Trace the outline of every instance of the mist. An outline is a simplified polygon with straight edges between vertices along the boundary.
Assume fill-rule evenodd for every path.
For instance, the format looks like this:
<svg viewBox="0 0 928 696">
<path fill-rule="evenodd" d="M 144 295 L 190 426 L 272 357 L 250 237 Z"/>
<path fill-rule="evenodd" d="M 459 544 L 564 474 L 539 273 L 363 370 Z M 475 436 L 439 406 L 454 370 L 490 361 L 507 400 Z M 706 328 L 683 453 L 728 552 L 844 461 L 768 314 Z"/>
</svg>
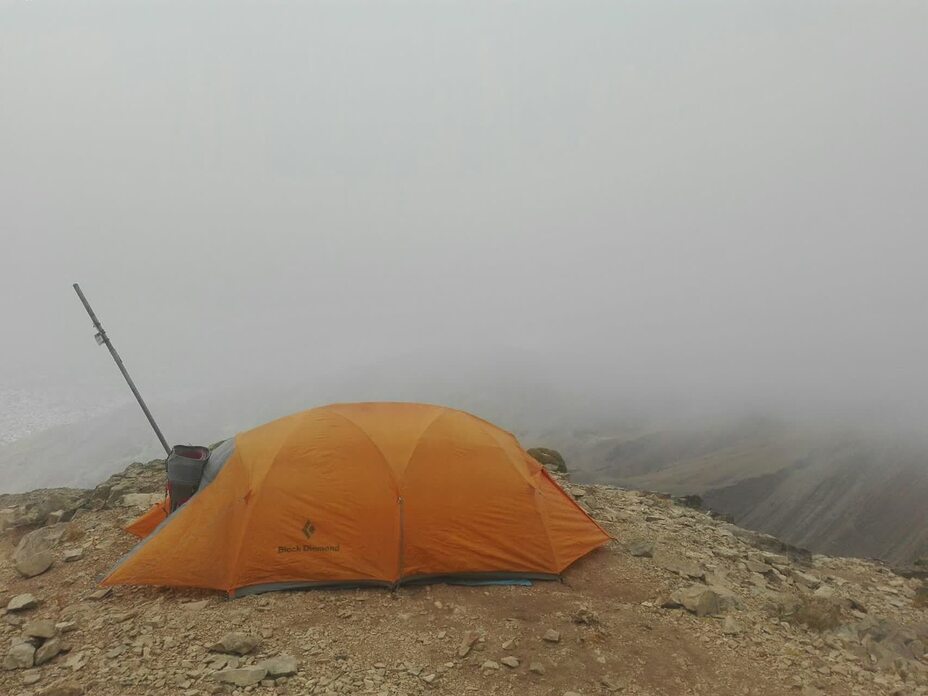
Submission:
<svg viewBox="0 0 928 696">
<path fill-rule="evenodd" d="M 927 5 L 915 2 L 523 3 L 123 3 L 0 2 L 0 241 L 0 393 L 6 395 L 4 426 L 26 434 L 126 405 L 131 398 L 71 289 L 79 281 L 154 411 L 182 424 L 184 402 L 218 410 L 238 401 L 228 427 L 326 401 L 380 399 L 443 400 L 522 416 L 520 421 L 590 423 L 629 413 L 768 412 L 796 418 L 838 418 L 918 428 L 926 423 L 928 151 Z M 15 409 L 39 392 L 63 414 L 48 422 Z"/>
</svg>

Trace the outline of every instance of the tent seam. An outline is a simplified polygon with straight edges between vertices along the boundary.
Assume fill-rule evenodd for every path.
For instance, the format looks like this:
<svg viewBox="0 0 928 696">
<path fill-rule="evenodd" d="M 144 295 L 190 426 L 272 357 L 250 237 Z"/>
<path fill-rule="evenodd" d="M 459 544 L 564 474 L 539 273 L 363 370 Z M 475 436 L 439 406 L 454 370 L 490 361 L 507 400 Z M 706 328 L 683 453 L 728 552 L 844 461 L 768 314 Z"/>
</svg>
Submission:
<svg viewBox="0 0 928 696">
<path fill-rule="evenodd" d="M 232 577 L 226 578 L 226 592 L 230 593 L 234 591 L 232 580 L 238 578 L 238 567 L 244 540 L 252 514 L 257 507 L 263 490 L 263 484 L 281 451 L 291 435 L 296 431 L 304 418 L 295 418 L 293 427 L 286 437 L 282 438 L 278 447 L 259 482 L 253 482 L 249 489 L 251 491 L 257 489 L 252 502 L 245 516 L 243 523 L 231 569 Z M 308 412 L 303 412 L 302 415 Z"/>
</svg>

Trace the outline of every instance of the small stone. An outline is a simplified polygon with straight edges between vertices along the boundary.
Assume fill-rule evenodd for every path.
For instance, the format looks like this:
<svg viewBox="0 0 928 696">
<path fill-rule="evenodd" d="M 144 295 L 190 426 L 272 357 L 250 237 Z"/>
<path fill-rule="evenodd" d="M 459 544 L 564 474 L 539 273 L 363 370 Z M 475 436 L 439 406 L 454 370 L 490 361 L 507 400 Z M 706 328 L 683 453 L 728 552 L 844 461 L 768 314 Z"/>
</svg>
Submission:
<svg viewBox="0 0 928 696">
<path fill-rule="evenodd" d="M 436 678 L 437 674 L 431 673 L 422 677 L 423 681 L 430 684 L 434 682 Z"/>
<path fill-rule="evenodd" d="M 580 498 L 585 497 L 586 493 L 584 489 L 578 487 L 574 487 L 569 490 L 572 496 L 576 498 Z"/>
<path fill-rule="evenodd" d="M 66 549 L 62 551 L 62 557 L 65 562 L 72 562 L 77 561 L 82 559 L 84 554 L 84 549 L 80 547 L 76 548 Z"/>
<path fill-rule="evenodd" d="M 27 669 L 33 667 L 36 649 L 31 643 L 23 642 L 12 646 L 7 653 L 3 661 L 2 666 L 4 670 Z"/>
<path fill-rule="evenodd" d="M 722 633 L 726 635 L 736 635 L 742 633 L 742 626 L 731 616 L 726 616 L 722 628 Z"/>
<path fill-rule="evenodd" d="M 263 667 L 259 666 L 248 666 L 239 668 L 222 670 L 214 673 L 212 677 L 218 681 L 244 687 L 256 685 L 263 680 L 267 674 L 267 670 Z"/>
<path fill-rule="evenodd" d="M 515 639 L 514 638 L 510 638 L 502 643 L 502 646 L 501 646 L 503 650 L 508 650 L 512 648 L 515 643 Z"/>
<path fill-rule="evenodd" d="M 28 670 L 23 672 L 22 681 L 24 685 L 30 685 L 38 683 L 41 679 L 42 674 L 40 670 Z"/>
<path fill-rule="evenodd" d="M 204 608 L 209 604 L 208 600 L 201 600 L 199 601 L 195 601 L 183 603 L 179 606 L 184 609 L 192 611 L 196 611 L 200 610 Z"/>
<path fill-rule="evenodd" d="M 260 641 L 255 637 L 239 632 L 230 632 L 223 637 L 219 642 L 210 647 L 210 651 L 215 652 L 244 655 L 249 653 L 255 649 Z"/>
<path fill-rule="evenodd" d="M 38 602 L 32 594 L 27 593 L 14 596 L 9 602 L 7 606 L 7 611 L 19 611 L 31 609 L 37 606 Z"/>
<path fill-rule="evenodd" d="M 559 643 L 561 637 L 559 632 L 553 629 L 548 629 L 542 637 L 544 641 L 552 643 Z"/>
<path fill-rule="evenodd" d="M 110 595 L 112 591 L 112 587 L 107 587 L 98 590 L 88 595 L 88 599 L 93 600 L 100 600 L 105 598 Z"/>
<path fill-rule="evenodd" d="M 764 562 L 757 561 L 752 559 L 747 559 L 745 564 L 749 571 L 763 575 L 774 570 L 771 566 Z"/>
<path fill-rule="evenodd" d="M 296 658 L 292 656 L 283 654 L 263 661 L 258 665 L 265 668 L 269 678 L 276 678 L 294 675 L 298 669 L 298 662 Z"/>
<path fill-rule="evenodd" d="M 721 614 L 737 605 L 737 599 L 731 592 L 719 587 L 712 587 L 697 584 L 677 591 L 671 596 L 671 601 L 677 603 L 698 616 L 715 616 Z"/>
<path fill-rule="evenodd" d="M 655 545 L 653 542 L 644 540 L 633 541 L 629 546 L 629 553 L 634 557 L 639 557 L 652 558 L 655 550 Z"/>
<path fill-rule="evenodd" d="M 499 661 L 504 665 L 510 668 L 514 669 L 518 667 L 520 663 L 516 657 L 512 656 L 506 656 Z"/>
<path fill-rule="evenodd" d="M 537 661 L 535 661 L 530 663 L 528 670 L 535 674 L 542 675 L 545 673 L 545 669 L 542 663 Z"/>
<path fill-rule="evenodd" d="M 481 664 L 481 669 L 486 670 L 500 670 L 500 664 L 494 661 L 490 660 L 486 660 Z"/>
<path fill-rule="evenodd" d="M 478 632 L 474 631 L 468 631 L 464 636 L 458 648 L 457 653 L 458 657 L 463 658 L 469 654 L 474 645 L 479 639 L 480 636 Z"/>
<path fill-rule="evenodd" d="M 65 633 L 70 632 L 76 629 L 76 622 L 72 621 L 63 621 L 55 624 L 55 628 L 57 632 L 62 634 Z"/>
<path fill-rule="evenodd" d="M 27 621 L 23 627 L 23 632 L 25 636 L 45 639 L 50 638 L 56 635 L 57 630 L 53 621 L 45 619 Z"/>
<path fill-rule="evenodd" d="M 705 573 L 697 564 L 687 559 L 667 556 L 659 558 L 658 563 L 661 567 L 683 577 L 687 577 L 697 579 L 703 578 Z"/>
<path fill-rule="evenodd" d="M 56 638 L 52 638 L 45 641 L 35 652 L 35 665 L 38 666 L 52 659 L 60 653 L 62 649 L 60 639 Z"/>
</svg>

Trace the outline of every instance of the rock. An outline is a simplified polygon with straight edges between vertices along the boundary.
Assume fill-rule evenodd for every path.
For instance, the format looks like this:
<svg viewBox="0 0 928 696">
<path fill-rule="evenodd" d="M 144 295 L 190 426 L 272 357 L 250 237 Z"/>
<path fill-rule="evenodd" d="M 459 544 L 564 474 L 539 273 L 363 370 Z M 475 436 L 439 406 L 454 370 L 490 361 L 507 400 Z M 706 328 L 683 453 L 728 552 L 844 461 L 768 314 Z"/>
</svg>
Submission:
<svg viewBox="0 0 928 696">
<path fill-rule="evenodd" d="M 45 619 L 39 619 L 26 622 L 23 627 L 23 632 L 26 636 L 44 639 L 51 638 L 57 634 L 57 630 L 53 621 Z"/>
<path fill-rule="evenodd" d="M 63 550 L 62 555 L 62 559 L 66 562 L 72 562 L 83 559 L 84 549 L 80 547 Z"/>
<path fill-rule="evenodd" d="M 248 654 L 257 647 L 260 641 L 257 637 L 252 636 L 239 632 L 230 632 L 223 637 L 219 642 L 210 647 L 211 652 L 216 652 L 243 655 Z"/>
<path fill-rule="evenodd" d="M 70 632 L 76 629 L 77 624 L 73 621 L 65 621 L 54 624 L 58 633 L 61 634 Z"/>
<path fill-rule="evenodd" d="M 100 600 L 105 598 L 109 596 L 112 591 L 112 587 L 107 587 L 95 591 L 86 597 L 91 600 Z"/>
<path fill-rule="evenodd" d="M 32 644 L 27 642 L 22 642 L 11 647 L 4 658 L 2 665 L 4 670 L 27 669 L 33 667 L 36 650 Z"/>
<path fill-rule="evenodd" d="M 626 687 L 628 683 L 621 683 L 609 675 L 601 677 L 600 683 L 610 692 L 616 692 L 623 691 Z"/>
<path fill-rule="evenodd" d="M 696 579 L 702 579 L 706 573 L 695 563 L 686 559 L 674 557 L 665 557 L 661 556 L 657 561 L 660 566 L 666 570 L 673 572 L 681 576 Z"/>
<path fill-rule="evenodd" d="M 298 669 L 298 662 L 296 658 L 292 656 L 284 654 L 265 660 L 258 665 L 265 668 L 268 677 L 275 678 L 295 675 Z"/>
<path fill-rule="evenodd" d="M 545 669 L 542 663 L 537 661 L 535 661 L 530 663 L 528 670 L 535 674 L 542 675 L 545 673 Z"/>
<path fill-rule="evenodd" d="M 913 602 L 915 607 L 928 607 L 928 581 L 926 581 L 916 591 Z"/>
<path fill-rule="evenodd" d="M 60 682 L 47 688 L 39 693 L 39 696 L 83 696 L 85 692 L 82 686 L 72 682 Z"/>
<path fill-rule="evenodd" d="M 52 659 L 62 651 L 62 646 L 59 638 L 50 638 L 43 643 L 35 652 L 35 665 L 38 666 Z"/>
<path fill-rule="evenodd" d="M 501 658 L 500 663 L 508 667 L 513 669 L 518 667 L 520 663 L 516 657 L 512 656 L 508 656 Z"/>
<path fill-rule="evenodd" d="M 793 562 L 809 566 L 812 562 L 812 554 L 808 550 L 788 544 L 770 535 L 738 527 L 732 524 L 728 524 L 721 526 L 725 531 L 749 544 L 759 550 L 779 555 L 784 555 Z"/>
<path fill-rule="evenodd" d="M 39 575 L 47 571 L 51 567 L 55 560 L 55 556 L 53 552 L 49 551 L 42 551 L 31 555 L 20 554 L 18 555 L 14 554 L 14 565 L 17 571 L 23 576 L 29 578 Z"/>
<path fill-rule="evenodd" d="M 586 606 L 581 606 L 572 617 L 573 622 L 580 625 L 592 626 L 598 624 L 599 620 L 597 614 Z M 503 645 L 504 649 L 506 649 L 507 645 Z"/>
<path fill-rule="evenodd" d="M 160 493 L 130 493 L 123 494 L 119 502 L 120 507 L 134 507 L 140 510 L 146 510 L 150 508 L 154 505 L 163 501 L 165 496 Z"/>
<path fill-rule="evenodd" d="M 56 524 L 50 526 L 34 530 L 23 536 L 20 540 L 13 554 L 14 563 L 20 558 L 24 558 L 51 551 L 58 545 L 61 540 L 68 532 L 69 524 Z"/>
<path fill-rule="evenodd" d="M 557 451 L 552 449 L 541 447 L 526 449 L 527 453 L 537 461 L 548 469 L 555 472 L 562 473 L 567 473 L 566 463 L 562 455 Z"/>
<path fill-rule="evenodd" d="M 482 663 L 481 668 L 483 670 L 500 670 L 500 664 L 491 660 L 487 660 Z"/>
<path fill-rule="evenodd" d="M 561 637 L 559 632 L 553 629 L 548 629 L 542 637 L 544 641 L 552 643 L 556 643 L 560 642 Z"/>
<path fill-rule="evenodd" d="M 76 489 L 68 489 L 63 488 L 33 491 L 16 497 L 25 498 L 25 503 L 0 510 L 0 530 L 17 527 L 53 524 L 58 522 L 70 520 L 78 509 L 84 505 L 87 499 L 87 491 Z"/>
<path fill-rule="evenodd" d="M 261 666 L 248 666 L 238 668 L 221 670 L 213 674 L 213 678 L 221 682 L 227 683 L 243 687 L 252 686 L 262 681 L 267 674 L 267 670 Z"/>
<path fill-rule="evenodd" d="M 749 571 L 763 575 L 774 570 L 771 566 L 764 562 L 758 561 L 751 559 L 745 560 L 745 564 Z"/>
<path fill-rule="evenodd" d="M 737 600 L 731 592 L 723 588 L 703 585 L 694 585 L 677 591 L 670 598 L 697 616 L 715 616 L 721 614 L 737 605 Z"/>
<path fill-rule="evenodd" d="M 636 557 L 642 557 L 649 558 L 653 557 L 655 546 L 654 542 L 643 540 L 639 540 L 630 543 L 628 549 L 631 556 Z"/>
<path fill-rule="evenodd" d="M 28 670 L 23 673 L 22 681 L 24 685 L 30 685 L 38 683 L 41 679 L 42 675 L 40 670 Z"/>
<path fill-rule="evenodd" d="M 13 612 L 31 609 L 37 606 L 38 602 L 32 594 L 27 593 L 13 596 L 7 605 L 7 610 Z"/>
<path fill-rule="evenodd" d="M 767 552 L 763 552 L 761 555 L 764 561 L 768 564 L 774 566 L 788 566 L 790 562 L 789 558 L 787 556 L 780 554 Z"/>
<path fill-rule="evenodd" d="M 479 633 L 475 631 L 468 631 L 464 636 L 458 648 L 457 653 L 458 657 L 463 658 L 467 656 L 480 637 Z"/>
<path fill-rule="evenodd" d="M 731 616 L 726 616 L 722 628 L 722 633 L 726 635 L 736 635 L 741 633 L 743 629 L 739 623 Z"/>
<path fill-rule="evenodd" d="M 578 487 L 574 487 L 570 489 L 571 495 L 575 498 L 581 498 L 585 496 L 587 492 L 583 489 Z"/>
<path fill-rule="evenodd" d="M 204 608 L 208 605 L 209 601 L 207 600 L 198 600 L 200 601 L 195 601 L 183 603 L 180 605 L 183 609 L 191 611 L 198 611 Z"/>
</svg>

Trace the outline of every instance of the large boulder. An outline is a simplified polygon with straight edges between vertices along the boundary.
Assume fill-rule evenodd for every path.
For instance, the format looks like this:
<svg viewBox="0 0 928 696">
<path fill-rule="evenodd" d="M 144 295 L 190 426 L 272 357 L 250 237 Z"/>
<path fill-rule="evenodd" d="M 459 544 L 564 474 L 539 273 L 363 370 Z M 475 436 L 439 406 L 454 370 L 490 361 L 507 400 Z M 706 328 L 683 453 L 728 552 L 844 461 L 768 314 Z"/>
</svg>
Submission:
<svg viewBox="0 0 928 696">
<path fill-rule="evenodd" d="M 22 555 L 14 559 L 14 566 L 19 573 L 24 577 L 29 578 L 39 575 L 47 571 L 53 564 L 55 560 L 55 554 L 50 551 L 42 551 L 37 553 L 28 555 Z"/>
<path fill-rule="evenodd" d="M 45 572 L 53 563 L 56 557 L 54 550 L 61 540 L 69 534 L 69 524 L 61 523 L 34 530 L 23 536 L 13 553 L 12 559 L 18 572 L 25 577 L 33 577 Z"/>
</svg>

